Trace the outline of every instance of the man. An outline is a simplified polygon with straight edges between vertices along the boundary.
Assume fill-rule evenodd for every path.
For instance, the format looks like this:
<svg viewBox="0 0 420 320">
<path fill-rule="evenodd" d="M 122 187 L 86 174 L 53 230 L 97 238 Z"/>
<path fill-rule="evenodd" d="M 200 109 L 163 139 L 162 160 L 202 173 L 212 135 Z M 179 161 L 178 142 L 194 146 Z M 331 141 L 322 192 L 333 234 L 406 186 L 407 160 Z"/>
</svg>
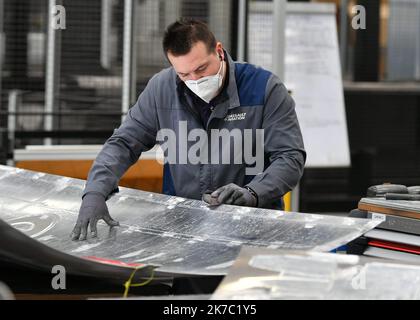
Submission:
<svg viewBox="0 0 420 320">
<path fill-rule="evenodd" d="M 227 204 L 244 206 L 282 209 L 282 197 L 296 186 L 303 173 L 306 157 L 301 134 L 292 99 L 284 86 L 276 76 L 267 71 L 249 64 L 242 64 L 234 62 L 204 23 L 189 19 L 183 19 L 169 26 L 164 36 L 163 45 L 164 52 L 172 67 L 161 71 L 152 78 L 120 127 L 106 143 L 97 158 L 89 174 L 77 223 L 72 234 L 73 239 L 85 240 L 89 224 L 93 238 L 97 235 L 96 223 L 102 218 L 110 226 L 119 225 L 108 213 L 106 201 L 110 195 L 118 189 L 118 182 L 127 169 L 137 161 L 142 152 L 149 150 L 158 142 L 170 146 L 165 157 L 178 160 L 165 164 L 163 193 L 194 199 L 202 199 L 212 205 Z M 184 160 L 193 154 L 190 138 L 192 133 L 205 138 L 201 146 L 212 146 L 200 155 L 201 162 Z M 251 164 L 228 157 L 233 154 L 243 160 L 244 156 L 242 151 L 253 150 L 256 154 L 256 161 L 264 160 L 260 171 L 249 175 Z M 218 147 L 219 137 L 214 132 L 234 133 Z M 240 150 L 237 144 L 230 144 L 230 138 L 249 130 L 252 134 L 239 136 Z M 172 140 L 168 142 L 160 136 L 163 129 L 173 131 Z M 208 161 L 208 157 L 216 160 L 220 151 L 225 160 L 230 159 L 229 163 L 221 161 Z M 263 132 L 263 141 L 259 142 L 256 131 Z"/>
</svg>

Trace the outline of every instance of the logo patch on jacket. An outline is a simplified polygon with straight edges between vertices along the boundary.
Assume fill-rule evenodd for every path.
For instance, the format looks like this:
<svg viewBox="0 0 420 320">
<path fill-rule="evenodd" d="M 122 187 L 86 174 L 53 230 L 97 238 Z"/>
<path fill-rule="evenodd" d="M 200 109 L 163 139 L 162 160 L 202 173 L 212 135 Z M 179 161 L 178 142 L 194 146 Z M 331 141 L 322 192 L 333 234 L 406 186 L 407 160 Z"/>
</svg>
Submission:
<svg viewBox="0 0 420 320">
<path fill-rule="evenodd" d="M 234 121 L 245 120 L 246 116 L 246 113 L 239 113 L 237 114 L 231 114 L 227 116 L 225 116 L 227 117 L 223 120 L 229 122 Z"/>
</svg>

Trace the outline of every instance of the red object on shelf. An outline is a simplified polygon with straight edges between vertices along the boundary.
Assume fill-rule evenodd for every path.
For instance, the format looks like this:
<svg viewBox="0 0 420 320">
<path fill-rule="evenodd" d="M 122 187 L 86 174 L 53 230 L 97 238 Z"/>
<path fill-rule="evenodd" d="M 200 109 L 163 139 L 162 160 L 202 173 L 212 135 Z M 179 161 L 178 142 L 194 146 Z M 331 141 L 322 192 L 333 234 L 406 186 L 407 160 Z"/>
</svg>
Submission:
<svg viewBox="0 0 420 320">
<path fill-rule="evenodd" d="M 367 244 L 373 247 L 377 247 L 382 248 L 409 253 L 416 254 L 420 255 L 420 247 L 411 245 L 404 244 L 385 241 L 377 240 L 372 240 Z"/>
</svg>

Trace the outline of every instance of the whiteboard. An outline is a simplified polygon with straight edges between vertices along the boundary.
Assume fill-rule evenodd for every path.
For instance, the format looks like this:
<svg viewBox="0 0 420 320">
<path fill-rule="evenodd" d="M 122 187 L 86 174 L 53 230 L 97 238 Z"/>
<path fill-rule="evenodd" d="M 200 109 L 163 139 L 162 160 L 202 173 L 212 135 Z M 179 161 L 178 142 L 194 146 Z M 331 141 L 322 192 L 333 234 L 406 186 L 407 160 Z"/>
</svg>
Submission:
<svg viewBox="0 0 420 320">
<path fill-rule="evenodd" d="M 306 167 L 350 167 L 350 155 L 341 71 L 335 13 L 335 6 L 331 4 L 301 3 L 289 3 L 287 8 L 286 29 L 285 70 L 285 85 L 291 91 L 296 104 L 296 110 L 301 128 L 308 157 Z M 251 6 L 249 21 L 249 62 L 263 67 L 272 71 L 273 16 L 271 3 L 266 3 L 261 6 Z"/>
</svg>

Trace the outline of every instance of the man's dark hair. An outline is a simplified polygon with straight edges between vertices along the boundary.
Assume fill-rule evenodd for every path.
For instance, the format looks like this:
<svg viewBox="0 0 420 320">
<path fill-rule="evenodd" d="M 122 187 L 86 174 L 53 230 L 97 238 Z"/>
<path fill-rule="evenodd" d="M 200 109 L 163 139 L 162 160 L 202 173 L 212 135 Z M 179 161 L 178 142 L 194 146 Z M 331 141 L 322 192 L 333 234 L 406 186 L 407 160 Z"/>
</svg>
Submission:
<svg viewBox="0 0 420 320">
<path fill-rule="evenodd" d="M 193 46 L 201 40 L 207 47 L 209 53 L 216 49 L 215 48 L 217 43 L 214 35 L 205 23 L 195 19 L 183 18 L 170 25 L 165 32 L 163 40 L 163 49 L 166 56 L 170 53 L 175 56 L 179 56 L 188 54 Z"/>
</svg>

